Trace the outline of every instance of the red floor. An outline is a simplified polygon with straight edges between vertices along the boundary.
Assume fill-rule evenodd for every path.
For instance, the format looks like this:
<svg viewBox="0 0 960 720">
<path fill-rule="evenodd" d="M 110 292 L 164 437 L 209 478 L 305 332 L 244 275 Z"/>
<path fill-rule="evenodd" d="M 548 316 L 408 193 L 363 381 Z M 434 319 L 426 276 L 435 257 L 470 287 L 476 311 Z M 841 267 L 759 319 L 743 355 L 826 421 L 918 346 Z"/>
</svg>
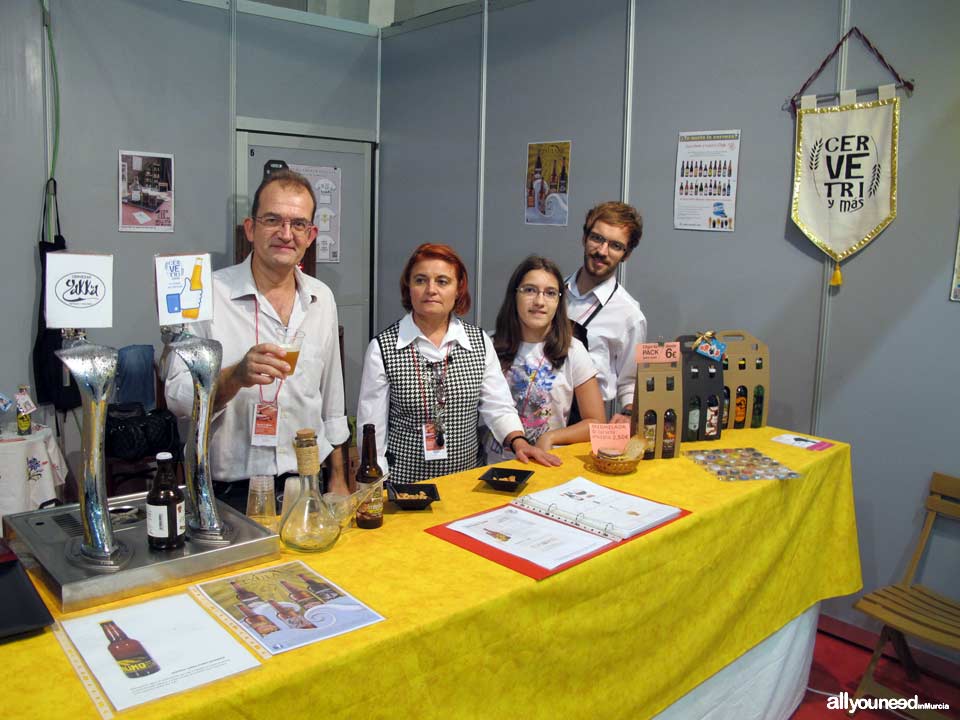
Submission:
<svg viewBox="0 0 960 720">
<path fill-rule="evenodd" d="M 832 694 L 846 691 L 852 696 L 869 661 L 871 651 L 818 631 L 808 687 Z M 881 658 L 875 676 L 878 681 L 909 698 L 918 695 L 921 701 L 949 704 L 950 709 L 938 711 L 943 715 L 960 720 L 960 677 L 951 678 L 953 683 L 923 674 L 916 683 L 909 682 L 897 661 Z M 802 703 L 794 714 L 791 720 L 817 720 L 822 719 L 837 720 L 843 716 L 842 711 L 827 709 L 828 697 L 808 691 Z M 894 712 L 865 710 L 857 713 L 855 717 L 859 720 L 889 719 L 899 717 Z"/>
</svg>

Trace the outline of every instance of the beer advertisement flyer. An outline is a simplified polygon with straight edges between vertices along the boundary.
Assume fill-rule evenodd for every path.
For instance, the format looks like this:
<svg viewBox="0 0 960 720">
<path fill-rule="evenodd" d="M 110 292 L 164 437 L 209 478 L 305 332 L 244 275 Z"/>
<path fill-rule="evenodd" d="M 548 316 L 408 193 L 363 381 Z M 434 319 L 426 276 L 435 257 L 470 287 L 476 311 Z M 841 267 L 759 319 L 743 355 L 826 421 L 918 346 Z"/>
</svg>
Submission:
<svg viewBox="0 0 960 720">
<path fill-rule="evenodd" d="M 100 328 L 113 327 L 113 256 L 108 254 L 53 252 L 47 255 L 45 291 L 45 318 L 48 328 Z"/>
<path fill-rule="evenodd" d="M 118 174 L 118 231 L 123 232 L 174 232 L 174 156 L 170 154 L 142 151 L 120 150 Z"/>
<path fill-rule="evenodd" d="M 155 284 L 157 300 L 158 319 L 160 326 L 192 323 L 213 319 L 213 304 L 211 258 L 208 252 L 188 255 L 158 255 L 154 257 L 155 265 Z"/>
<path fill-rule="evenodd" d="M 566 226 L 568 222 L 568 200 L 570 177 L 571 141 L 530 143 L 527 148 L 525 186 L 525 224 Z"/>
<path fill-rule="evenodd" d="M 679 136 L 674 186 L 674 228 L 679 229 L 726 232 L 734 232 L 739 166 L 740 129 L 731 130 L 680 132 Z"/>
<path fill-rule="evenodd" d="M 63 628 L 90 673 L 77 669 L 95 700 L 100 692 L 89 684 L 91 673 L 117 711 L 205 684 L 259 666 L 260 661 L 188 595 L 181 594 L 63 621 Z"/>
<path fill-rule="evenodd" d="M 230 622 L 272 655 L 352 631 L 382 621 L 383 617 L 301 562 L 296 561 L 199 585 L 198 590 L 214 605 L 217 615 Z"/>
</svg>

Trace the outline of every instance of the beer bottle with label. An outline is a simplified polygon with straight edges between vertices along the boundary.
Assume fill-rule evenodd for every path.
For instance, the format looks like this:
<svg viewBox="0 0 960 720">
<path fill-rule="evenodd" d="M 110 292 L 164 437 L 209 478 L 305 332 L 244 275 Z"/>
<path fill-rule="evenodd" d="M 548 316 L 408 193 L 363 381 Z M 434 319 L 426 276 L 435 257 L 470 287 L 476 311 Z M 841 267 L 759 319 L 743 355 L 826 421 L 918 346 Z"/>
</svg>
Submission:
<svg viewBox="0 0 960 720">
<path fill-rule="evenodd" d="M 243 616 L 243 622 L 250 626 L 259 635 L 264 636 L 280 630 L 280 627 L 271 621 L 265 616 L 255 611 L 242 602 L 235 604 L 235 607 L 240 611 Z"/>
<path fill-rule="evenodd" d="M 747 410 L 748 398 L 748 391 L 746 386 L 740 384 L 736 390 L 734 424 L 734 429 L 741 429 L 745 427 L 745 422 Z"/>
<path fill-rule="evenodd" d="M 383 505 L 382 486 L 383 472 L 377 461 L 376 433 L 374 424 L 364 424 L 360 463 L 356 478 L 359 491 L 370 492 L 369 497 L 357 508 L 356 519 L 357 527 L 367 529 L 380 528 L 383 523 Z"/>
<path fill-rule="evenodd" d="M 763 415 L 764 393 L 764 389 L 762 385 L 756 385 L 754 391 L 753 406 L 752 410 L 751 427 L 756 428 L 762 427 Z"/>
<path fill-rule="evenodd" d="M 723 403 L 721 423 L 723 428 L 725 429 L 729 428 L 730 414 L 730 407 L 731 395 L 729 386 L 724 386 L 723 391 Z"/>
<path fill-rule="evenodd" d="M 316 597 L 312 594 L 286 581 L 281 581 L 281 583 L 288 592 L 290 599 L 305 610 L 318 606 L 323 605 L 324 601 Z"/>
<path fill-rule="evenodd" d="M 299 629 L 309 629 L 314 628 L 316 626 L 295 610 L 279 603 L 273 600 L 268 600 L 269 603 L 274 609 L 278 618 L 290 628 Z"/>
<path fill-rule="evenodd" d="M 151 488 L 146 497 L 146 518 L 148 545 L 152 550 L 170 550 L 184 546 L 186 525 L 184 494 L 177 485 L 172 456 L 170 452 L 161 452 L 156 456 L 158 468 Z"/>
<path fill-rule="evenodd" d="M 29 397 L 30 386 L 26 385 L 19 385 L 16 399 L 16 420 L 17 434 L 20 436 L 26 436 L 32 434 L 32 423 L 28 407 L 32 402 Z"/>
<path fill-rule="evenodd" d="M 136 678 L 146 676 L 158 672 L 160 667 L 147 652 L 139 641 L 129 638 L 118 626 L 113 620 L 99 623 L 109 642 L 108 650 L 128 678 Z"/>
<path fill-rule="evenodd" d="M 717 396 L 713 394 L 708 397 L 706 407 L 706 416 L 704 432 L 705 439 L 710 440 L 715 439 L 719 436 L 720 426 L 720 411 L 719 400 Z"/>
<path fill-rule="evenodd" d="M 645 447 L 643 455 L 644 460 L 655 459 L 657 428 L 657 414 L 653 409 L 645 411 L 643 423 Z"/>
<path fill-rule="evenodd" d="M 253 602 L 260 603 L 264 602 L 261 597 L 254 592 L 242 586 L 236 581 L 229 581 L 230 584 L 234 589 L 238 600 L 243 603 L 248 604 Z"/>
<path fill-rule="evenodd" d="M 664 422 L 663 439 L 661 457 L 665 459 L 668 458 L 673 458 L 675 450 L 676 442 L 677 417 L 674 410 L 671 408 L 664 412 Z"/>
<path fill-rule="evenodd" d="M 693 395 L 689 401 L 687 409 L 687 419 L 686 430 L 684 436 L 684 441 L 694 442 L 698 440 L 700 425 L 701 403 L 699 396 Z"/>
<path fill-rule="evenodd" d="M 314 595 L 325 602 L 327 602 L 341 596 L 339 592 L 327 583 L 313 578 L 308 575 L 302 573 L 297 575 L 306 585 L 309 591 Z"/>
</svg>

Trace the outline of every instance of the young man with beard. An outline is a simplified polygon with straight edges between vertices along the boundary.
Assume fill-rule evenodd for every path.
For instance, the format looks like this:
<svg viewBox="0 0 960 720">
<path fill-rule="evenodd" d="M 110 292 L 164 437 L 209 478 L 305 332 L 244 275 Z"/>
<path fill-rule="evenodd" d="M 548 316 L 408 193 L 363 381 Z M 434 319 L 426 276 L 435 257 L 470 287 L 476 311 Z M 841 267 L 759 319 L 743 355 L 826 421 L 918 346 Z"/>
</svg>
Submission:
<svg viewBox="0 0 960 720">
<path fill-rule="evenodd" d="M 582 267 L 566 279 L 568 317 L 586 329 L 588 351 L 599 372 L 597 377 L 605 401 L 618 400 L 622 411 L 613 416 L 612 422 L 629 422 L 636 380 L 635 346 L 646 339 L 646 319 L 636 301 L 616 279 L 616 270 L 619 264 L 627 259 L 639 243 L 642 233 L 642 217 L 632 206 L 619 202 L 611 201 L 597 205 L 588 212 L 583 227 L 584 258 Z"/>
</svg>

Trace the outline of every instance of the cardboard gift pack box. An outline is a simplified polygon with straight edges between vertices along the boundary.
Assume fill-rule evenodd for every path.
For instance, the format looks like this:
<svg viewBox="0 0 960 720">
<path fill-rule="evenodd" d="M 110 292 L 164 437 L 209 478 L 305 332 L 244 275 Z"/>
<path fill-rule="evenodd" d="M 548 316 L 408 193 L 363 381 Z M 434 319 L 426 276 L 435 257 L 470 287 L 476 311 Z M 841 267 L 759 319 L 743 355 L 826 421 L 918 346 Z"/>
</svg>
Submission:
<svg viewBox="0 0 960 720">
<path fill-rule="evenodd" d="M 683 413 L 682 368 L 680 362 L 666 362 L 662 363 L 640 362 L 637 366 L 637 380 L 634 397 L 631 434 L 646 438 L 646 449 L 643 459 L 679 457 L 681 441 L 680 423 Z M 672 418 L 667 414 L 672 412 Z"/>
<path fill-rule="evenodd" d="M 683 389 L 683 414 L 681 434 L 684 441 L 716 440 L 720 439 L 722 431 L 721 417 L 724 404 L 724 374 L 721 360 L 707 357 L 696 351 L 699 335 L 682 335 L 676 339 L 680 344 L 682 361 Z"/>
<path fill-rule="evenodd" d="M 744 330 L 724 330 L 716 333 L 716 337 L 727 345 L 725 352 L 725 366 L 723 370 L 724 396 L 730 398 L 729 411 L 723 419 L 722 428 L 761 427 L 766 426 L 770 401 L 770 358 L 768 346 Z"/>
</svg>

